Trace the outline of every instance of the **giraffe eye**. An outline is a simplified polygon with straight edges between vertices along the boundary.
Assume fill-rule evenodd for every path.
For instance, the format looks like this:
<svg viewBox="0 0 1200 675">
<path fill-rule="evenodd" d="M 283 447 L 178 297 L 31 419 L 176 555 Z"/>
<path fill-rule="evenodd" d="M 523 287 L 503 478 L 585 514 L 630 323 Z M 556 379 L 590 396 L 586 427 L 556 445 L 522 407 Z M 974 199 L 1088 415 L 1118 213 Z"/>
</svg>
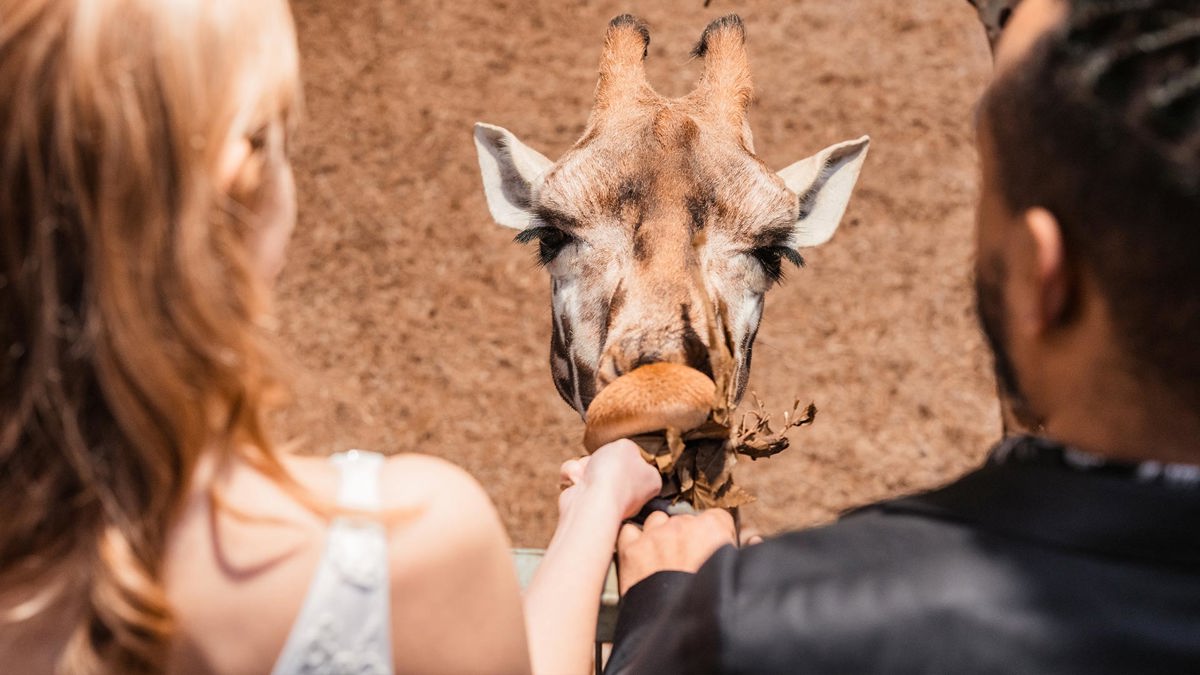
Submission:
<svg viewBox="0 0 1200 675">
<path fill-rule="evenodd" d="M 538 226 L 521 231 L 515 238 L 515 242 L 523 244 L 538 240 L 538 249 L 537 258 L 539 265 L 544 266 L 549 265 L 565 247 L 577 240 L 573 236 L 556 227 L 550 226 Z"/>
<path fill-rule="evenodd" d="M 805 264 L 801 255 L 794 249 L 788 246 L 765 246 L 751 250 L 750 255 L 756 259 L 762 267 L 764 272 L 773 284 L 782 281 L 785 275 L 782 263 L 786 260 L 801 268 Z"/>
</svg>

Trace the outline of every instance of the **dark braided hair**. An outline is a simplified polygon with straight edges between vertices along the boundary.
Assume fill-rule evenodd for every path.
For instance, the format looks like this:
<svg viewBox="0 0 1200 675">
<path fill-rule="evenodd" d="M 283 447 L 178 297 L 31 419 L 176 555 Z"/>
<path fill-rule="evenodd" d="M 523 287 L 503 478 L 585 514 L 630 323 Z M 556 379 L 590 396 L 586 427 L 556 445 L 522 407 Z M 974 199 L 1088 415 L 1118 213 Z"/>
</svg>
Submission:
<svg viewBox="0 0 1200 675">
<path fill-rule="evenodd" d="M 1073 0 L 1066 22 L 1045 35 L 1023 59 L 993 84 L 981 107 L 983 131 L 991 135 L 1001 196 L 1014 213 L 1036 206 L 1048 208 L 1061 223 L 1068 260 L 1097 279 L 1111 309 L 1128 368 L 1132 373 L 1164 383 L 1187 403 L 1200 405 L 1200 0 Z"/>
</svg>

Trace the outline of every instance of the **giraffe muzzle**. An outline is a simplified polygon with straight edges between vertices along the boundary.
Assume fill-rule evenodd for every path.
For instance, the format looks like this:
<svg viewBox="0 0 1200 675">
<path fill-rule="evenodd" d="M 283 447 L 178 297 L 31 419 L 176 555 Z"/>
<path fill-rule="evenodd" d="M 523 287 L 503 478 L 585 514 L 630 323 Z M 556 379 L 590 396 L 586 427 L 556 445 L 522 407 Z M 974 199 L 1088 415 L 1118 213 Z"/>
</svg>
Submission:
<svg viewBox="0 0 1200 675">
<path fill-rule="evenodd" d="M 655 363 L 638 368 L 616 379 L 596 396 L 587 410 L 584 446 L 589 453 L 608 443 L 623 438 L 670 430 L 683 433 L 705 424 L 712 410 L 716 394 L 716 385 L 707 375 L 687 366 L 670 363 Z"/>
</svg>

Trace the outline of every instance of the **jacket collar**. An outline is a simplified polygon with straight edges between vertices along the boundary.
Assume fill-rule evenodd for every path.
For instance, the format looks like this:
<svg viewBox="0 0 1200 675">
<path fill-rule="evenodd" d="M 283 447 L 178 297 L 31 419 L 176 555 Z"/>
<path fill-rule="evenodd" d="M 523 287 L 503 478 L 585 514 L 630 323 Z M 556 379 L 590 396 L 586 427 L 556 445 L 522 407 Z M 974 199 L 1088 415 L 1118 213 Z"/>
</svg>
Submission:
<svg viewBox="0 0 1200 675">
<path fill-rule="evenodd" d="M 986 465 L 941 489 L 877 504 L 867 508 L 899 513 L 908 512 L 975 524 L 984 530 L 1069 550 L 1179 564 L 1200 564 L 1200 487 L 1147 477 L 1145 470 L 1124 471 L 1119 465 L 1080 467 L 1054 458 L 1068 450 L 1044 439 L 1020 437 L 999 444 Z"/>
</svg>

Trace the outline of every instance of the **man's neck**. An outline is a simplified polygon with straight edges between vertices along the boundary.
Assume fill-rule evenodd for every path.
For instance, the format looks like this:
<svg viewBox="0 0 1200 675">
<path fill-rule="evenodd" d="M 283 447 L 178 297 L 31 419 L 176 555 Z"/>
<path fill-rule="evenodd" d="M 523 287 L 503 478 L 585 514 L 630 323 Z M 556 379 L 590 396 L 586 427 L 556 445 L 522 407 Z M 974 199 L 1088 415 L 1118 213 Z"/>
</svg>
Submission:
<svg viewBox="0 0 1200 675">
<path fill-rule="evenodd" d="M 1157 461 L 1169 463 L 1200 464 L 1200 416 L 1196 410 L 1180 404 L 1174 397 L 1125 384 L 1109 383 L 1091 388 L 1090 393 L 1080 396 L 1053 411 L 1044 418 L 1045 435 L 1066 444 L 1103 458 L 1126 461 Z"/>
<path fill-rule="evenodd" d="M 1135 361 L 1121 348 L 1111 310 L 1093 281 L 1083 285 L 1077 322 L 1046 335 L 1036 343 L 1024 373 L 1028 378 L 1031 409 L 1042 424 L 1042 434 L 1062 443 L 1103 458 L 1128 461 L 1158 461 L 1168 463 L 1200 464 L 1200 408 L 1186 401 Z"/>
</svg>

